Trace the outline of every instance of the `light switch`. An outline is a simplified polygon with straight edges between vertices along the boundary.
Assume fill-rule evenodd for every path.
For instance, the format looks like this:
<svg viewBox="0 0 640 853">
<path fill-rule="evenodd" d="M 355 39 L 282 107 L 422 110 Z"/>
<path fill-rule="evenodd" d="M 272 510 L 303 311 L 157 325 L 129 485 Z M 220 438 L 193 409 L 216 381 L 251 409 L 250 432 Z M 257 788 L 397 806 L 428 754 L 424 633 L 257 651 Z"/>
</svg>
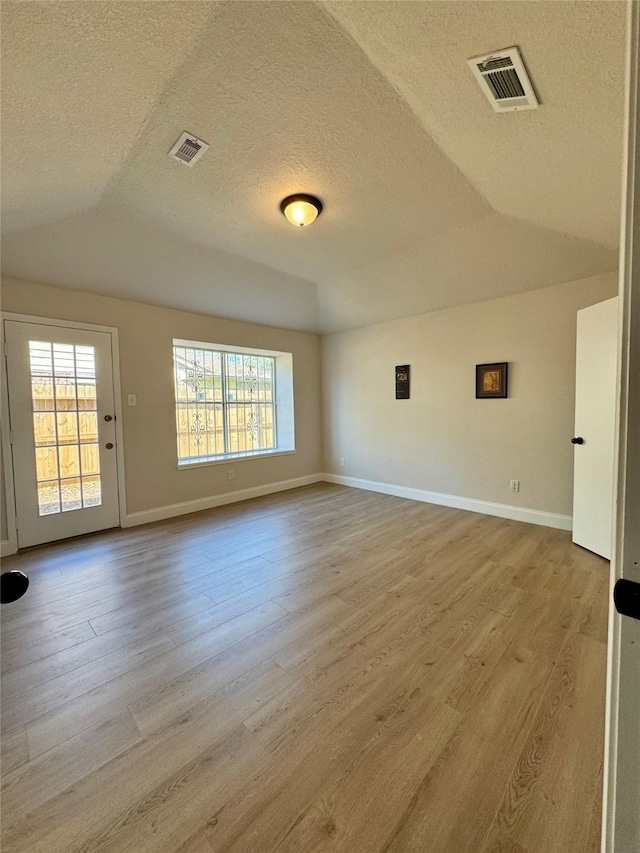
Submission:
<svg viewBox="0 0 640 853">
<path fill-rule="evenodd" d="M 129 407 L 133 407 L 137 405 L 137 401 L 136 396 L 135 394 L 129 394 L 127 398 L 128 405 Z"/>
</svg>

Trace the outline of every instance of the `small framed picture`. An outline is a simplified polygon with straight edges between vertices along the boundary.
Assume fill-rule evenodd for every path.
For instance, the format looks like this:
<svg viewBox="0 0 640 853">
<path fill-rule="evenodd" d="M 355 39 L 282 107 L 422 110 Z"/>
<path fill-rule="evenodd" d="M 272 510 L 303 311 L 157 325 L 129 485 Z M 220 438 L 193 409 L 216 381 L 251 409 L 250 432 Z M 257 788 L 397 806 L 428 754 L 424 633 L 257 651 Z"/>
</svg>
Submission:
<svg viewBox="0 0 640 853">
<path fill-rule="evenodd" d="M 410 365 L 401 365 L 395 367 L 395 377 L 396 399 L 410 399 Z"/>
<path fill-rule="evenodd" d="M 507 398 L 508 394 L 508 363 L 497 363 L 476 365 L 476 399 L 503 398 Z"/>
</svg>

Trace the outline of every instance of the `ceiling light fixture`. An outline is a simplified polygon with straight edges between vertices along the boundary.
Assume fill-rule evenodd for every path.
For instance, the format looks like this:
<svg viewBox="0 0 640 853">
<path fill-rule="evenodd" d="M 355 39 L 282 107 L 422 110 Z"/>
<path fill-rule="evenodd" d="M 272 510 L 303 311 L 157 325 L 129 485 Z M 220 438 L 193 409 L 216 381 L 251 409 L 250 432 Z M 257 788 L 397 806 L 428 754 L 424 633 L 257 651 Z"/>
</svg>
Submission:
<svg viewBox="0 0 640 853">
<path fill-rule="evenodd" d="M 283 199 L 280 205 L 281 211 L 290 223 L 296 226 L 304 227 L 315 221 L 322 211 L 323 207 L 322 202 L 317 198 L 311 195 L 305 194 L 294 194 Z"/>
</svg>

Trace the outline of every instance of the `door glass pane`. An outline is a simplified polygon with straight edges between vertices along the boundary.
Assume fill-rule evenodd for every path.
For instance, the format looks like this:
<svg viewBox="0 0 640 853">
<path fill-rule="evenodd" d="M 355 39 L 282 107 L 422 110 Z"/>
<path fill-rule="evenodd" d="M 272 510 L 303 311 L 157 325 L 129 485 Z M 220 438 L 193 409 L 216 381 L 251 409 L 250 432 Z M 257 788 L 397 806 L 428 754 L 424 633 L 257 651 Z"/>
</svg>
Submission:
<svg viewBox="0 0 640 853">
<path fill-rule="evenodd" d="M 81 443 L 90 442 L 97 442 L 98 438 L 97 412 L 93 411 L 81 411 L 79 414 L 79 427 L 80 441 Z"/>
<path fill-rule="evenodd" d="M 79 446 L 76 444 L 67 446 L 58 446 L 60 477 L 62 479 L 69 477 L 76 477 L 80 475 Z"/>
<path fill-rule="evenodd" d="M 95 365 L 95 351 L 94 347 L 36 341 L 29 341 L 34 435 L 39 515 L 45 515 L 96 506 L 102 504 L 99 455 Z"/>
<path fill-rule="evenodd" d="M 81 484 L 79 477 L 72 479 L 61 479 L 60 486 L 62 502 L 62 510 L 63 512 L 81 509 L 83 505 L 82 501 Z"/>
<path fill-rule="evenodd" d="M 42 481 L 37 484 L 39 512 L 40 516 L 58 513 L 61 511 L 60 506 L 60 500 L 59 483 L 57 479 L 53 481 Z"/>
<path fill-rule="evenodd" d="M 84 507 L 97 506 L 101 504 L 101 485 L 99 476 L 92 477 L 82 477 L 82 498 Z"/>
<path fill-rule="evenodd" d="M 35 411 L 33 415 L 34 423 L 34 433 L 36 446 L 56 446 L 56 416 L 54 412 Z"/>
<path fill-rule="evenodd" d="M 57 452 L 55 447 L 36 448 L 36 455 L 37 477 L 38 481 L 46 481 L 58 478 Z"/>
<path fill-rule="evenodd" d="M 81 470 L 83 475 L 99 473 L 99 446 L 96 442 L 95 444 L 82 444 L 80 448 Z"/>
<path fill-rule="evenodd" d="M 55 409 L 55 396 L 53 378 L 45 376 L 32 375 L 32 398 L 34 411 L 46 411 L 53 412 Z"/>
<path fill-rule="evenodd" d="M 77 388 L 78 408 L 80 410 L 97 410 L 96 389 L 95 380 L 91 381 L 87 379 L 81 379 L 78 384 Z"/>
<path fill-rule="evenodd" d="M 76 411 L 69 412 L 68 411 L 57 412 L 57 444 L 78 444 L 78 419 Z"/>
<path fill-rule="evenodd" d="M 70 382 L 62 378 L 55 378 L 56 411 L 64 411 L 66 410 L 73 411 L 77 410 L 76 391 L 75 383 Z"/>
</svg>

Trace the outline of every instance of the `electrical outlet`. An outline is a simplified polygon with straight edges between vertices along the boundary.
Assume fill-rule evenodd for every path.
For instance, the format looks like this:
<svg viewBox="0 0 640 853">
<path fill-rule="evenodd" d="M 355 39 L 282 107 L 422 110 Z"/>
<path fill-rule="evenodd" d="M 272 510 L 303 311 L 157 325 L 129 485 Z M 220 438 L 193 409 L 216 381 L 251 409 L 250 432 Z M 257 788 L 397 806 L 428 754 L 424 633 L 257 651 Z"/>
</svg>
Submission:
<svg viewBox="0 0 640 853">
<path fill-rule="evenodd" d="M 229 470 L 228 473 L 228 478 L 230 481 L 235 479 L 235 474 L 233 470 Z"/>
<path fill-rule="evenodd" d="M 345 466 L 345 459 L 344 457 L 340 457 L 339 463 L 340 461 L 340 466 L 343 467 Z"/>
<path fill-rule="evenodd" d="M 520 483 L 519 480 L 511 480 L 510 483 L 510 491 L 515 492 L 519 492 Z"/>
</svg>

